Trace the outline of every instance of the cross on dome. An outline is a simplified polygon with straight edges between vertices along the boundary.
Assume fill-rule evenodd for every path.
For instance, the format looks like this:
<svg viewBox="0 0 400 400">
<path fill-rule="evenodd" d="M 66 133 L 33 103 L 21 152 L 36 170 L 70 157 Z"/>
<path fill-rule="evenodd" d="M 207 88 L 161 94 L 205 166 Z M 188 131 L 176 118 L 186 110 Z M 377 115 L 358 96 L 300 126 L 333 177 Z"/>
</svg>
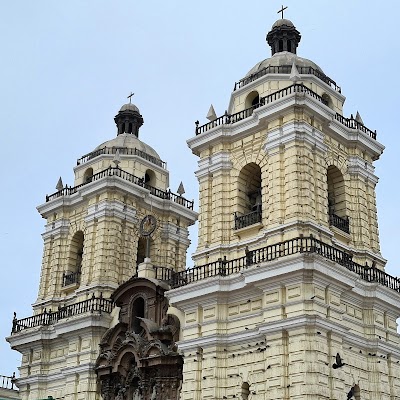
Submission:
<svg viewBox="0 0 400 400">
<path fill-rule="evenodd" d="M 135 93 L 131 92 L 130 95 L 127 96 L 127 97 L 129 100 L 129 104 L 131 104 L 131 99 L 134 94 Z"/>
<path fill-rule="evenodd" d="M 284 11 L 288 8 L 287 6 L 285 7 L 282 5 L 281 11 L 280 9 L 277 13 L 279 13 L 277 14 L 282 13 L 282 20 L 284 18 L 284 14 L 283 16 Z"/>
</svg>

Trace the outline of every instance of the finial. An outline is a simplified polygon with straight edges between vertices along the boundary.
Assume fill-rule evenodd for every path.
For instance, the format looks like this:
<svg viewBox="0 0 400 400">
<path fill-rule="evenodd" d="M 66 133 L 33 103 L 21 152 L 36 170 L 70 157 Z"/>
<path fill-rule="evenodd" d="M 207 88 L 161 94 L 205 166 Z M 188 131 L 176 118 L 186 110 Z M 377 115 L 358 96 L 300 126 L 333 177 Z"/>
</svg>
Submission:
<svg viewBox="0 0 400 400">
<path fill-rule="evenodd" d="M 135 93 L 131 92 L 130 95 L 127 96 L 127 97 L 129 100 L 129 104 L 131 104 L 131 99 L 134 94 Z"/>
<path fill-rule="evenodd" d="M 61 175 L 57 183 L 56 187 L 57 191 L 58 191 L 62 190 L 64 186 L 63 187 L 63 183 L 62 180 Z"/>
<path fill-rule="evenodd" d="M 355 120 L 363 125 L 364 125 L 363 121 L 361 117 L 361 116 L 358 111 L 357 111 L 356 115 Z"/>
<path fill-rule="evenodd" d="M 118 165 L 121 161 L 119 150 L 120 149 L 117 149 L 114 157 L 113 162 L 116 166 L 118 169 Z"/>
<path fill-rule="evenodd" d="M 300 80 L 300 75 L 297 68 L 295 64 L 295 61 L 293 61 L 290 76 L 290 80 L 295 82 L 295 83 Z"/>
<path fill-rule="evenodd" d="M 288 7 L 287 6 L 285 7 L 282 5 L 281 11 L 280 9 L 277 13 L 279 14 L 280 12 L 282 15 L 281 19 L 282 18 L 283 20 L 284 16 L 283 14 L 284 12 Z"/>
<path fill-rule="evenodd" d="M 206 118 L 210 121 L 215 121 L 217 118 L 217 116 L 214 109 L 213 105 L 211 104 L 208 112 Z"/>
<path fill-rule="evenodd" d="M 185 192 L 184 187 L 182 181 L 181 181 L 177 191 L 177 192 L 181 197 Z"/>
</svg>

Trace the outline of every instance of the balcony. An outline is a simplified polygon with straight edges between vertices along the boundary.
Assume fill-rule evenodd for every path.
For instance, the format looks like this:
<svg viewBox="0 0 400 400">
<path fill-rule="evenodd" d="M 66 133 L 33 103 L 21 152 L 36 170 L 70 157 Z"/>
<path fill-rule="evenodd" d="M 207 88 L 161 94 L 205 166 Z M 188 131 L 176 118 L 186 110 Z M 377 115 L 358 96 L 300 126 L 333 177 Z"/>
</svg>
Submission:
<svg viewBox="0 0 400 400">
<path fill-rule="evenodd" d="M 238 213 L 234 213 L 234 229 L 236 230 L 244 228 L 253 225 L 262 221 L 262 213 L 259 211 L 252 211 L 252 212 L 242 215 L 238 215 Z"/>
<path fill-rule="evenodd" d="M 156 188 L 145 183 L 143 178 L 138 177 L 125 171 L 118 167 L 111 167 L 110 167 L 91 176 L 90 180 L 74 187 L 66 187 L 50 195 L 46 195 L 46 203 L 57 198 L 72 195 L 78 192 L 84 186 L 107 177 L 115 176 L 139 186 L 140 186 L 150 191 L 150 194 L 161 199 L 170 200 L 187 208 L 193 211 L 194 201 L 190 201 L 179 195 L 167 190 L 166 191 Z"/>
<path fill-rule="evenodd" d="M 228 114 L 227 112 L 213 121 L 200 126 L 198 121 L 195 122 L 196 126 L 195 131 L 196 135 L 199 135 L 221 125 L 229 125 L 252 116 L 254 110 L 258 108 L 274 102 L 280 99 L 296 93 L 303 93 L 309 96 L 327 106 L 326 100 L 310 89 L 302 84 L 294 84 L 264 97 L 261 97 L 259 103 L 253 106 L 234 114 Z M 337 112 L 335 118 L 336 121 L 350 129 L 358 130 L 366 134 L 376 141 L 377 135 L 376 131 L 372 131 L 361 123 L 355 120 L 352 114 L 350 118 L 346 118 Z"/>
<path fill-rule="evenodd" d="M 33 327 L 53 325 L 60 320 L 74 316 L 89 313 L 100 313 L 104 312 L 109 314 L 113 311 L 114 304 L 112 300 L 103 298 L 101 294 L 100 297 L 95 297 L 94 294 L 91 298 L 74 304 L 62 307 L 59 307 L 57 311 L 46 310 L 42 313 L 23 319 L 17 319 L 15 313 L 13 321 L 11 334 L 14 334 Z"/>
<path fill-rule="evenodd" d="M 257 72 L 246 77 L 235 83 L 234 90 L 235 91 L 240 88 L 243 87 L 265 75 L 270 74 L 291 74 L 292 69 L 292 65 L 284 65 L 280 66 L 269 66 Z M 305 67 L 297 66 L 298 74 L 305 75 L 313 75 L 325 83 L 333 89 L 339 93 L 341 93 L 341 88 L 330 78 L 317 69 L 310 67 Z"/>
<path fill-rule="evenodd" d="M 62 287 L 70 286 L 71 285 L 75 284 L 79 284 L 80 282 L 81 271 L 79 270 L 80 271 L 69 273 L 63 273 Z"/>
<path fill-rule="evenodd" d="M 102 148 L 94 151 L 87 154 L 83 156 L 77 160 L 77 166 L 85 163 L 100 155 L 104 154 L 108 154 L 115 155 L 118 150 L 120 155 L 135 155 L 140 157 L 166 170 L 166 163 L 160 159 L 157 158 L 143 151 L 136 148 L 114 147 L 111 148 L 107 147 Z"/>
<path fill-rule="evenodd" d="M 17 390 L 16 386 L 15 385 L 16 378 L 15 373 L 11 376 L 6 376 L 0 375 L 0 388 L 3 389 L 13 390 Z"/>
<path fill-rule="evenodd" d="M 348 234 L 350 233 L 349 218 L 347 217 L 343 218 L 338 216 L 338 215 L 332 213 L 332 214 L 329 215 L 329 224 Z"/>
<path fill-rule="evenodd" d="M 216 276 L 223 277 L 237 273 L 248 268 L 279 259 L 290 255 L 306 253 L 315 254 L 326 259 L 330 260 L 347 269 L 359 275 L 362 280 L 373 283 L 377 283 L 390 289 L 400 293 L 400 279 L 390 275 L 383 271 L 373 266 L 363 265 L 356 263 L 351 255 L 331 245 L 325 243 L 313 237 L 298 237 L 293 239 L 288 240 L 250 251 L 246 250 L 245 255 L 238 258 L 229 260 L 225 257 L 213 262 L 207 264 L 189 268 L 179 272 L 171 272 L 171 277 L 170 284 L 173 289 L 179 287 L 208 278 Z"/>
</svg>

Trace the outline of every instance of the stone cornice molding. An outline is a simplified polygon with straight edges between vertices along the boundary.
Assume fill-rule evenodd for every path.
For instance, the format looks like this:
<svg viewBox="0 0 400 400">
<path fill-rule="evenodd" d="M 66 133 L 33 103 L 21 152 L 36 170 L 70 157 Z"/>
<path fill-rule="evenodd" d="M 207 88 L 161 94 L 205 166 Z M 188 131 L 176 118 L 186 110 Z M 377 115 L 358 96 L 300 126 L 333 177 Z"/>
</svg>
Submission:
<svg viewBox="0 0 400 400">
<path fill-rule="evenodd" d="M 328 148 L 324 141 L 324 134 L 315 128 L 304 122 L 292 122 L 284 124 L 282 127 L 269 131 L 267 137 L 264 148 L 267 154 L 275 154 L 279 152 L 282 145 L 286 146 L 290 143 L 294 143 L 296 141 L 301 141 L 310 145 L 314 149 L 319 151 L 324 154 L 326 154 Z M 275 148 L 276 152 L 272 152 Z"/>
<path fill-rule="evenodd" d="M 86 330 L 90 336 L 94 329 L 108 329 L 113 317 L 107 313 L 92 313 L 88 312 L 87 314 L 82 314 L 65 319 L 60 320 L 52 325 L 46 326 L 47 325 L 27 329 L 7 337 L 6 339 L 12 347 L 31 347 L 35 345 L 35 343 L 41 346 L 43 341 L 56 340 L 64 335 L 69 335 L 76 336 L 78 330 L 82 336 Z"/>
<path fill-rule="evenodd" d="M 383 304 L 383 308 L 389 305 L 400 313 L 400 295 L 396 291 L 375 283 L 367 282 L 361 279 L 359 275 L 336 263 L 315 254 L 295 254 L 283 258 L 258 264 L 226 277 L 217 276 L 194 282 L 179 288 L 173 289 L 167 292 L 167 296 L 175 307 L 180 307 L 185 308 L 185 304 L 193 303 L 195 298 L 201 299 L 207 296 L 213 296 L 213 293 L 222 292 L 228 292 L 246 289 L 253 291 L 255 287 L 264 291 L 269 290 L 270 286 L 279 282 L 285 282 L 285 288 L 287 283 L 303 283 L 305 271 L 313 271 L 319 282 L 323 282 L 326 286 L 337 287 L 340 292 L 352 291 L 364 300 L 368 298 L 376 298 L 376 302 Z"/>
<path fill-rule="evenodd" d="M 85 223 L 89 224 L 97 219 L 108 217 L 116 217 L 131 223 L 136 224 L 138 223 L 138 219 L 136 216 L 136 211 L 133 207 L 127 206 L 123 203 L 118 201 L 103 200 L 98 203 L 87 208 L 87 214 L 85 218 Z"/>
<path fill-rule="evenodd" d="M 42 235 L 43 240 L 53 239 L 59 237 L 68 235 L 70 226 L 70 220 L 68 219 L 63 218 L 47 223 L 45 227 L 45 231 Z"/>
<path fill-rule="evenodd" d="M 196 221 L 198 213 L 185 207 L 174 201 L 164 199 L 151 195 L 149 190 L 141 186 L 132 183 L 117 176 L 107 176 L 102 179 L 83 186 L 75 193 L 71 195 L 62 196 L 38 206 L 37 208 L 41 215 L 46 218 L 52 213 L 64 208 L 72 208 L 77 206 L 88 199 L 109 191 L 118 190 L 124 194 L 128 194 L 134 197 L 144 204 L 148 208 L 152 208 L 159 212 L 168 211 L 182 218 L 185 218 L 192 223 Z"/>
<path fill-rule="evenodd" d="M 232 163 L 230 159 L 230 152 L 226 151 L 222 151 L 208 157 L 200 159 L 198 162 L 199 169 L 195 173 L 196 177 L 199 179 L 208 175 L 213 174 L 218 171 L 230 171 L 232 168 Z"/>
<path fill-rule="evenodd" d="M 379 179 L 374 173 L 375 168 L 372 164 L 367 162 L 359 156 L 350 156 L 347 160 L 347 172 L 351 175 L 355 175 L 358 177 L 363 177 L 374 185 L 376 185 Z"/>
<path fill-rule="evenodd" d="M 368 152 L 372 157 L 374 161 L 378 159 L 383 152 L 385 147 L 376 140 L 371 137 L 367 134 L 357 130 L 349 128 L 342 124 L 333 117 L 327 126 L 330 132 L 334 134 L 336 139 L 341 141 L 347 145 L 352 145 L 356 144 L 360 148 Z"/>
<path fill-rule="evenodd" d="M 171 240 L 183 243 L 187 246 L 191 245 L 190 244 L 189 233 L 187 228 L 180 227 L 174 224 L 170 223 L 164 223 L 160 234 L 161 239 L 166 240 L 171 239 Z"/>
</svg>

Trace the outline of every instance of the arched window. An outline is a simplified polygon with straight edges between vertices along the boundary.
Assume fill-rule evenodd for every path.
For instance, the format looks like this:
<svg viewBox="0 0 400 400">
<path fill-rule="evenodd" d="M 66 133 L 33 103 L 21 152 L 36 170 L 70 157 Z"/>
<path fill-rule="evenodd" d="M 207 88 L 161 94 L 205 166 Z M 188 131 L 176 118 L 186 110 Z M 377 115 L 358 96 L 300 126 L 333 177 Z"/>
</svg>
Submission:
<svg viewBox="0 0 400 400">
<path fill-rule="evenodd" d="M 256 108 L 259 104 L 259 93 L 256 91 L 251 91 L 247 96 L 245 102 L 245 108 L 247 109 L 251 107 L 255 107 Z"/>
<path fill-rule="evenodd" d="M 93 175 L 93 168 L 88 168 L 85 172 L 84 174 L 83 183 L 86 183 L 91 182 Z"/>
<path fill-rule="evenodd" d="M 347 214 L 346 202 L 345 185 L 342 173 L 340 171 L 336 166 L 330 165 L 327 170 L 327 187 L 328 191 L 327 195 L 328 209 L 329 221 L 330 225 L 334 226 L 343 231 L 349 234 L 349 222 Z"/>
<path fill-rule="evenodd" d="M 128 129 L 128 133 L 132 133 L 132 123 L 129 123 Z"/>
<path fill-rule="evenodd" d="M 145 316 L 145 302 L 143 298 L 141 297 L 137 297 L 139 298 L 135 299 L 132 305 L 131 310 L 131 318 L 132 330 L 137 334 L 141 333 L 142 329 L 143 329 L 140 324 L 141 320 L 138 318 L 144 318 Z"/>
<path fill-rule="evenodd" d="M 288 52 L 292 52 L 292 43 L 289 39 L 287 42 L 287 50 Z"/>
<path fill-rule="evenodd" d="M 246 400 L 249 398 L 250 392 L 250 386 L 247 382 L 243 382 L 242 386 L 241 387 L 241 399 Z"/>
<path fill-rule="evenodd" d="M 279 52 L 282 52 L 283 50 L 283 40 L 281 40 L 283 39 L 279 40 L 279 45 L 278 43 L 279 47 Z"/>
<path fill-rule="evenodd" d="M 328 94 L 324 93 L 321 97 L 323 103 L 327 106 L 331 108 L 333 107 L 332 99 L 331 98 Z"/>
<path fill-rule="evenodd" d="M 262 216 L 262 190 L 261 169 L 256 163 L 248 163 L 240 172 L 238 178 L 238 197 L 237 211 L 235 214 L 235 229 L 240 229 L 253 224 L 261 222 Z"/>
<path fill-rule="evenodd" d="M 62 285 L 67 286 L 73 284 L 79 283 L 81 272 L 83 256 L 84 246 L 84 235 L 82 231 L 77 231 L 71 239 L 68 261 L 68 271 L 64 272 Z"/>
<path fill-rule="evenodd" d="M 155 187 L 156 185 L 156 177 L 155 173 L 151 170 L 147 169 L 144 177 L 144 181 L 145 185 L 149 185 Z"/>
</svg>

